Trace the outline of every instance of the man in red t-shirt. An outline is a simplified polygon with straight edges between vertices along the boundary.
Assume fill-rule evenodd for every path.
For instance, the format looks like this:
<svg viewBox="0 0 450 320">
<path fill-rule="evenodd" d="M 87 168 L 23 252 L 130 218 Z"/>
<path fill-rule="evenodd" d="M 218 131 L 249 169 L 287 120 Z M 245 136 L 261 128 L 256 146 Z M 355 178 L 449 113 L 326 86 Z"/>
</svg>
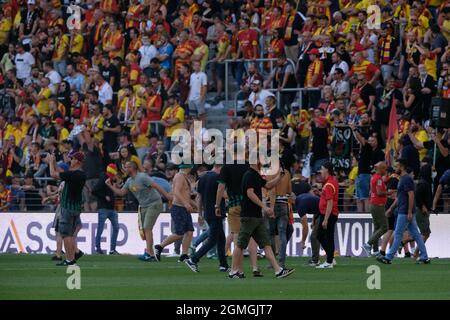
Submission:
<svg viewBox="0 0 450 320">
<path fill-rule="evenodd" d="M 249 20 L 244 18 L 240 20 L 240 24 L 241 30 L 237 33 L 238 47 L 238 51 L 237 55 L 238 59 L 242 54 L 242 59 L 256 59 L 259 57 L 258 42 L 258 31 L 249 28 L 250 24 Z"/>
<path fill-rule="evenodd" d="M 373 255 L 378 255 L 378 244 L 379 240 L 386 232 L 388 228 L 388 223 L 387 218 L 385 215 L 385 207 L 387 200 L 386 176 L 387 168 L 386 163 L 382 161 L 375 165 L 376 173 L 372 177 L 370 183 L 370 211 L 372 216 L 374 227 L 374 231 L 369 241 L 361 246 L 368 256 L 370 256 L 372 247 L 373 249 Z"/>
<path fill-rule="evenodd" d="M 320 172 L 324 182 L 319 203 L 319 208 L 320 214 L 317 238 L 326 253 L 327 259 L 324 263 L 316 267 L 320 269 L 330 269 L 335 265 L 334 256 L 335 247 L 334 240 L 334 233 L 335 227 L 338 217 L 338 195 L 339 187 L 337 179 L 334 175 L 333 165 L 329 160 L 322 165 Z"/>
</svg>

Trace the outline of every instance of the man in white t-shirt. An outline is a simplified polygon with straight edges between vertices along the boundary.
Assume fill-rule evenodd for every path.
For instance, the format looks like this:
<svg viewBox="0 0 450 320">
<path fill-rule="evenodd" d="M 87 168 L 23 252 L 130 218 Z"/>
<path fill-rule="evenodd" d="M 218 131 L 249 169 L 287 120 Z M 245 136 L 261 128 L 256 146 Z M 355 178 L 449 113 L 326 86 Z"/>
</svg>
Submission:
<svg viewBox="0 0 450 320">
<path fill-rule="evenodd" d="M 253 105 L 254 107 L 259 104 L 263 106 L 265 114 L 266 112 L 267 114 L 266 98 L 270 96 L 274 96 L 274 94 L 268 90 L 262 89 L 262 84 L 260 80 L 254 80 L 251 84 L 250 88 L 252 92 L 251 93 L 248 99 Z"/>
<path fill-rule="evenodd" d="M 190 89 L 188 98 L 189 112 L 189 116 L 198 116 L 199 119 L 205 119 L 206 115 L 205 106 L 205 101 L 207 90 L 207 75 L 201 71 L 201 65 L 200 61 L 194 61 L 192 65 L 193 65 L 193 72 L 190 77 Z"/>
<path fill-rule="evenodd" d="M 35 63 L 35 59 L 32 54 L 24 50 L 23 44 L 19 43 L 16 46 L 16 50 L 17 52 L 15 58 L 15 64 L 17 72 L 16 74 L 18 79 L 22 80 L 24 82 L 27 78 L 31 77 L 31 73 L 32 67 Z"/>
<path fill-rule="evenodd" d="M 141 54 L 140 64 L 140 68 L 143 70 L 150 66 L 150 62 L 158 53 L 158 51 L 154 45 L 150 43 L 149 37 L 147 35 L 143 35 L 142 37 L 142 41 L 143 45 L 139 48 L 140 56 Z"/>
<path fill-rule="evenodd" d="M 112 88 L 108 82 L 106 82 L 100 74 L 96 74 L 94 79 L 96 85 L 95 89 L 98 93 L 99 97 L 99 101 L 104 105 L 108 105 L 112 104 L 113 92 Z"/>
<path fill-rule="evenodd" d="M 51 61 L 45 61 L 43 65 L 43 70 L 46 74 L 44 76 L 50 79 L 50 83 L 49 87 L 54 95 L 56 95 L 58 90 L 59 84 L 61 83 L 62 79 L 59 73 L 55 70 L 54 71 L 53 62 Z"/>
</svg>

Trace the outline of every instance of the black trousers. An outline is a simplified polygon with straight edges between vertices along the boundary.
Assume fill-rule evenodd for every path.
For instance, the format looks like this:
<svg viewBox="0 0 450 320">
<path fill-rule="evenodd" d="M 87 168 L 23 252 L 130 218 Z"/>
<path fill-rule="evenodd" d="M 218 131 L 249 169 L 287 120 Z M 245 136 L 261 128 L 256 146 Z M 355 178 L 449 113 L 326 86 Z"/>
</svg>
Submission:
<svg viewBox="0 0 450 320">
<path fill-rule="evenodd" d="M 337 221 L 337 217 L 331 213 L 328 220 L 327 229 L 324 229 L 322 225 L 325 215 L 320 215 L 318 223 L 319 223 L 318 228 L 317 238 L 319 241 L 322 247 L 325 251 L 327 256 L 327 263 L 331 263 L 333 262 L 335 247 L 334 238 L 335 226 Z"/>
<path fill-rule="evenodd" d="M 217 245 L 217 252 L 220 264 L 220 266 L 228 268 L 228 265 L 225 253 L 225 249 L 226 239 L 223 227 L 223 218 L 218 217 L 216 218 L 207 218 L 205 219 L 208 224 L 209 228 L 209 232 L 208 239 L 205 244 L 202 245 L 201 248 L 192 255 L 191 259 L 194 263 L 198 263 L 202 257 L 210 251 L 213 247 Z"/>
</svg>

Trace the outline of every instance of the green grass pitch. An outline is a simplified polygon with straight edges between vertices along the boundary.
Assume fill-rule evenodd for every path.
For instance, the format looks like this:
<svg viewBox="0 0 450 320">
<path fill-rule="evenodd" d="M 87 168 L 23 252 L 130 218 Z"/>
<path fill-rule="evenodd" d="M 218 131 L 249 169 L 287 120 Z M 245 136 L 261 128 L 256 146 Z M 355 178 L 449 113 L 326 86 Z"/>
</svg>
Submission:
<svg viewBox="0 0 450 320">
<path fill-rule="evenodd" d="M 259 259 L 259 265 L 264 274 L 264 278 L 251 278 L 248 258 L 245 259 L 246 279 L 227 279 L 226 274 L 218 272 L 218 261 L 204 258 L 199 265 L 200 273 L 195 274 L 183 263 L 178 263 L 175 258 L 164 257 L 161 263 L 149 263 L 138 261 L 135 256 L 84 256 L 78 263 L 81 270 L 81 290 L 67 290 L 66 283 L 68 275 L 65 267 L 56 267 L 48 255 L 26 255 L 0 254 L 0 299 L 184 299 L 350 299 L 450 299 L 450 259 L 433 259 L 431 265 L 416 265 L 411 259 L 397 258 L 392 265 L 380 265 L 372 258 L 337 258 L 338 266 L 331 270 L 319 270 L 306 266 L 306 258 L 288 258 L 287 265 L 296 268 L 296 272 L 290 277 L 285 279 L 274 279 L 273 270 L 267 269 L 268 261 Z M 367 268 L 371 265 L 379 265 L 381 269 L 381 290 L 371 290 L 367 289 Z"/>
</svg>

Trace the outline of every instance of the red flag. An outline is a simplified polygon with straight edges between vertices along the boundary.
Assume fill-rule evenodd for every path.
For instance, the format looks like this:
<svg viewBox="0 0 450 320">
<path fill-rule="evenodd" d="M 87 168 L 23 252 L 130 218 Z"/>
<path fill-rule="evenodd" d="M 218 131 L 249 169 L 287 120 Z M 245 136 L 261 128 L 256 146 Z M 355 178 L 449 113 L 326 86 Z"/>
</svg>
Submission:
<svg viewBox="0 0 450 320">
<path fill-rule="evenodd" d="M 392 100 L 392 104 L 390 112 L 389 120 L 389 124 L 388 128 L 386 146 L 385 153 L 385 157 L 388 164 L 391 164 L 391 154 L 397 150 L 398 138 L 399 135 L 398 130 L 398 118 L 396 106 L 396 100 L 394 97 Z"/>
</svg>

